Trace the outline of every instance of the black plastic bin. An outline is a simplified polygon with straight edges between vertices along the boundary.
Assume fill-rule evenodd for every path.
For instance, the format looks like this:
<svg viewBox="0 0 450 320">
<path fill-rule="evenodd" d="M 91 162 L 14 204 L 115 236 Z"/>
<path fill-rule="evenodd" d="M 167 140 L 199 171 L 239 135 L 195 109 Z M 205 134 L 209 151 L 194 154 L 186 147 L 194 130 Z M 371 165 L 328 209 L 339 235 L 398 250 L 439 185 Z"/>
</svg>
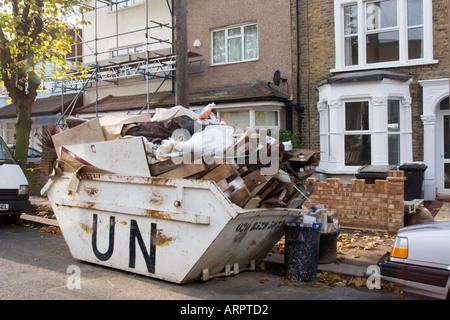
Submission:
<svg viewBox="0 0 450 320">
<path fill-rule="evenodd" d="M 336 231 L 328 233 L 321 233 L 320 236 L 319 254 L 318 263 L 321 264 L 325 264 L 334 262 L 337 258 L 337 240 L 340 230 L 336 230 Z"/>
<path fill-rule="evenodd" d="M 304 226 L 300 226 L 296 224 L 285 224 L 285 277 L 289 280 L 295 280 L 305 282 L 309 282 L 317 280 L 318 262 L 320 239 L 320 228 L 315 228 Z"/>
<path fill-rule="evenodd" d="M 399 165 L 399 170 L 404 171 L 404 175 L 406 178 L 404 185 L 404 200 L 409 201 L 416 199 L 422 199 L 422 188 L 424 176 L 424 172 L 427 168 L 426 164 L 420 163 L 406 163 L 400 166 Z"/>
<path fill-rule="evenodd" d="M 374 184 L 376 179 L 377 180 L 384 180 L 388 177 L 389 171 L 393 170 L 397 170 L 397 166 L 393 165 L 366 165 L 359 168 L 354 176 L 358 179 L 365 179 L 367 184 Z"/>
</svg>

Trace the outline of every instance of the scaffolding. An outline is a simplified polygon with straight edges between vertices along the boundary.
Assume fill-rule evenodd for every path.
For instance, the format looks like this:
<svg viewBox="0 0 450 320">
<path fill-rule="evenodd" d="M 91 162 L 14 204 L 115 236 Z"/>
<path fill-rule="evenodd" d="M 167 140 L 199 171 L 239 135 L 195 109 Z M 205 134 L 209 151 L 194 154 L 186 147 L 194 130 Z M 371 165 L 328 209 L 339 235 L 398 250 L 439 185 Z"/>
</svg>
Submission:
<svg viewBox="0 0 450 320">
<path fill-rule="evenodd" d="M 78 100 L 87 88 L 95 87 L 95 94 L 96 116 L 98 116 L 98 89 L 102 83 L 119 85 L 120 81 L 126 79 L 130 81 L 146 81 L 146 103 L 139 112 L 149 111 L 150 101 L 167 79 L 175 78 L 176 62 L 176 57 L 172 40 L 174 36 L 174 14 L 173 10 L 174 0 L 165 0 L 171 21 L 157 21 L 149 19 L 149 0 L 91 0 L 89 3 L 85 2 L 81 5 L 85 11 L 91 13 L 94 32 L 93 39 L 86 41 L 86 35 L 79 33 L 75 33 L 76 41 L 72 46 L 72 54 L 67 60 L 75 62 L 93 58 L 93 62 L 82 66 L 88 69 L 87 77 L 77 78 L 81 73 L 75 69 L 67 73 L 73 78 L 55 81 L 53 89 L 61 92 L 62 100 L 65 93 L 77 93 L 67 109 L 62 111 L 61 120 L 57 123 L 62 126 L 63 117 L 71 115 Z M 127 36 L 139 33 L 144 33 L 144 44 L 140 46 L 139 52 L 132 51 L 125 55 L 113 57 L 111 49 L 105 50 L 99 50 L 99 41 L 115 40 L 115 50 L 120 50 L 119 37 Z M 145 26 L 132 30 L 120 32 L 119 17 L 122 8 L 137 4 L 145 4 Z M 98 15 L 103 8 L 115 13 L 115 31 L 110 35 L 98 37 L 99 22 Z M 188 66 L 189 74 L 201 73 L 203 59 L 201 55 L 188 51 Z M 171 30 L 171 38 L 161 38 L 151 34 L 152 30 L 165 28 Z M 161 82 L 155 91 L 151 92 L 149 84 L 151 80 L 160 80 Z M 171 47 L 157 50 L 150 50 L 156 44 L 166 44 Z M 103 60 L 98 59 L 102 55 L 111 55 L 109 59 Z M 69 22 L 73 28 L 77 28 L 75 24 Z M 79 45 L 83 52 L 79 56 Z M 85 12 L 81 18 L 85 21 Z"/>
</svg>

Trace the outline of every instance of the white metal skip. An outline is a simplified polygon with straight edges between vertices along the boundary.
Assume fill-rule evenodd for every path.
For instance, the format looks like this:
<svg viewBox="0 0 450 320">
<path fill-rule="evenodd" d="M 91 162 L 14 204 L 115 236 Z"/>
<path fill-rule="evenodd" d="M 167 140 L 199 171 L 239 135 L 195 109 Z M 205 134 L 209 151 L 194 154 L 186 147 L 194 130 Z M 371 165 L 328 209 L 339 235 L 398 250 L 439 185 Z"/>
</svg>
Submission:
<svg viewBox="0 0 450 320">
<path fill-rule="evenodd" d="M 74 173 L 63 172 L 60 176 L 52 176 L 41 192 L 46 193 L 51 203 L 64 237 L 74 258 L 176 283 L 184 283 L 200 279 L 206 280 L 217 275 L 225 275 L 236 274 L 243 270 L 252 269 L 264 258 L 283 235 L 285 223 L 296 221 L 302 214 L 307 214 L 306 210 L 298 209 L 274 208 L 243 209 L 235 205 L 227 198 L 213 181 L 131 176 L 106 173 L 75 173 L 77 181 L 75 192 L 69 185 L 74 177 Z"/>
</svg>

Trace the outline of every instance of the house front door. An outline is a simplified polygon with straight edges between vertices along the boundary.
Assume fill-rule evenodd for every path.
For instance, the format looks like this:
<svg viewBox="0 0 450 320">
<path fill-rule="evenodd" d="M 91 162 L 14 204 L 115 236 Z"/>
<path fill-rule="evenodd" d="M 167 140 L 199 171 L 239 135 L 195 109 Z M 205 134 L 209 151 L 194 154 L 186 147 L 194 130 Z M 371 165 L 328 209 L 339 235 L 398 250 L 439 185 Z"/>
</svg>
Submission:
<svg viewBox="0 0 450 320">
<path fill-rule="evenodd" d="M 440 104 L 439 111 L 436 118 L 438 126 L 438 136 L 439 152 L 439 157 L 437 169 L 437 190 L 438 194 L 445 195 L 450 195 L 450 119 L 449 102 L 449 98 L 445 98 Z"/>
</svg>

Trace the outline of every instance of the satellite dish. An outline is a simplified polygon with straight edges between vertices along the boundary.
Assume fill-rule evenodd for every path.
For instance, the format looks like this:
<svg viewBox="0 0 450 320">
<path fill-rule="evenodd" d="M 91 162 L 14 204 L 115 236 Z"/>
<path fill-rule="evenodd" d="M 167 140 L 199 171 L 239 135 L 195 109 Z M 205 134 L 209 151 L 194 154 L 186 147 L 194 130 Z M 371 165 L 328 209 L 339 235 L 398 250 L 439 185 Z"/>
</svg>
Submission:
<svg viewBox="0 0 450 320">
<path fill-rule="evenodd" d="M 288 80 L 285 78 L 281 78 L 281 74 L 279 70 L 276 70 L 273 77 L 273 81 L 275 85 L 279 86 L 281 82 L 285 82 Z"/>
</svg>

